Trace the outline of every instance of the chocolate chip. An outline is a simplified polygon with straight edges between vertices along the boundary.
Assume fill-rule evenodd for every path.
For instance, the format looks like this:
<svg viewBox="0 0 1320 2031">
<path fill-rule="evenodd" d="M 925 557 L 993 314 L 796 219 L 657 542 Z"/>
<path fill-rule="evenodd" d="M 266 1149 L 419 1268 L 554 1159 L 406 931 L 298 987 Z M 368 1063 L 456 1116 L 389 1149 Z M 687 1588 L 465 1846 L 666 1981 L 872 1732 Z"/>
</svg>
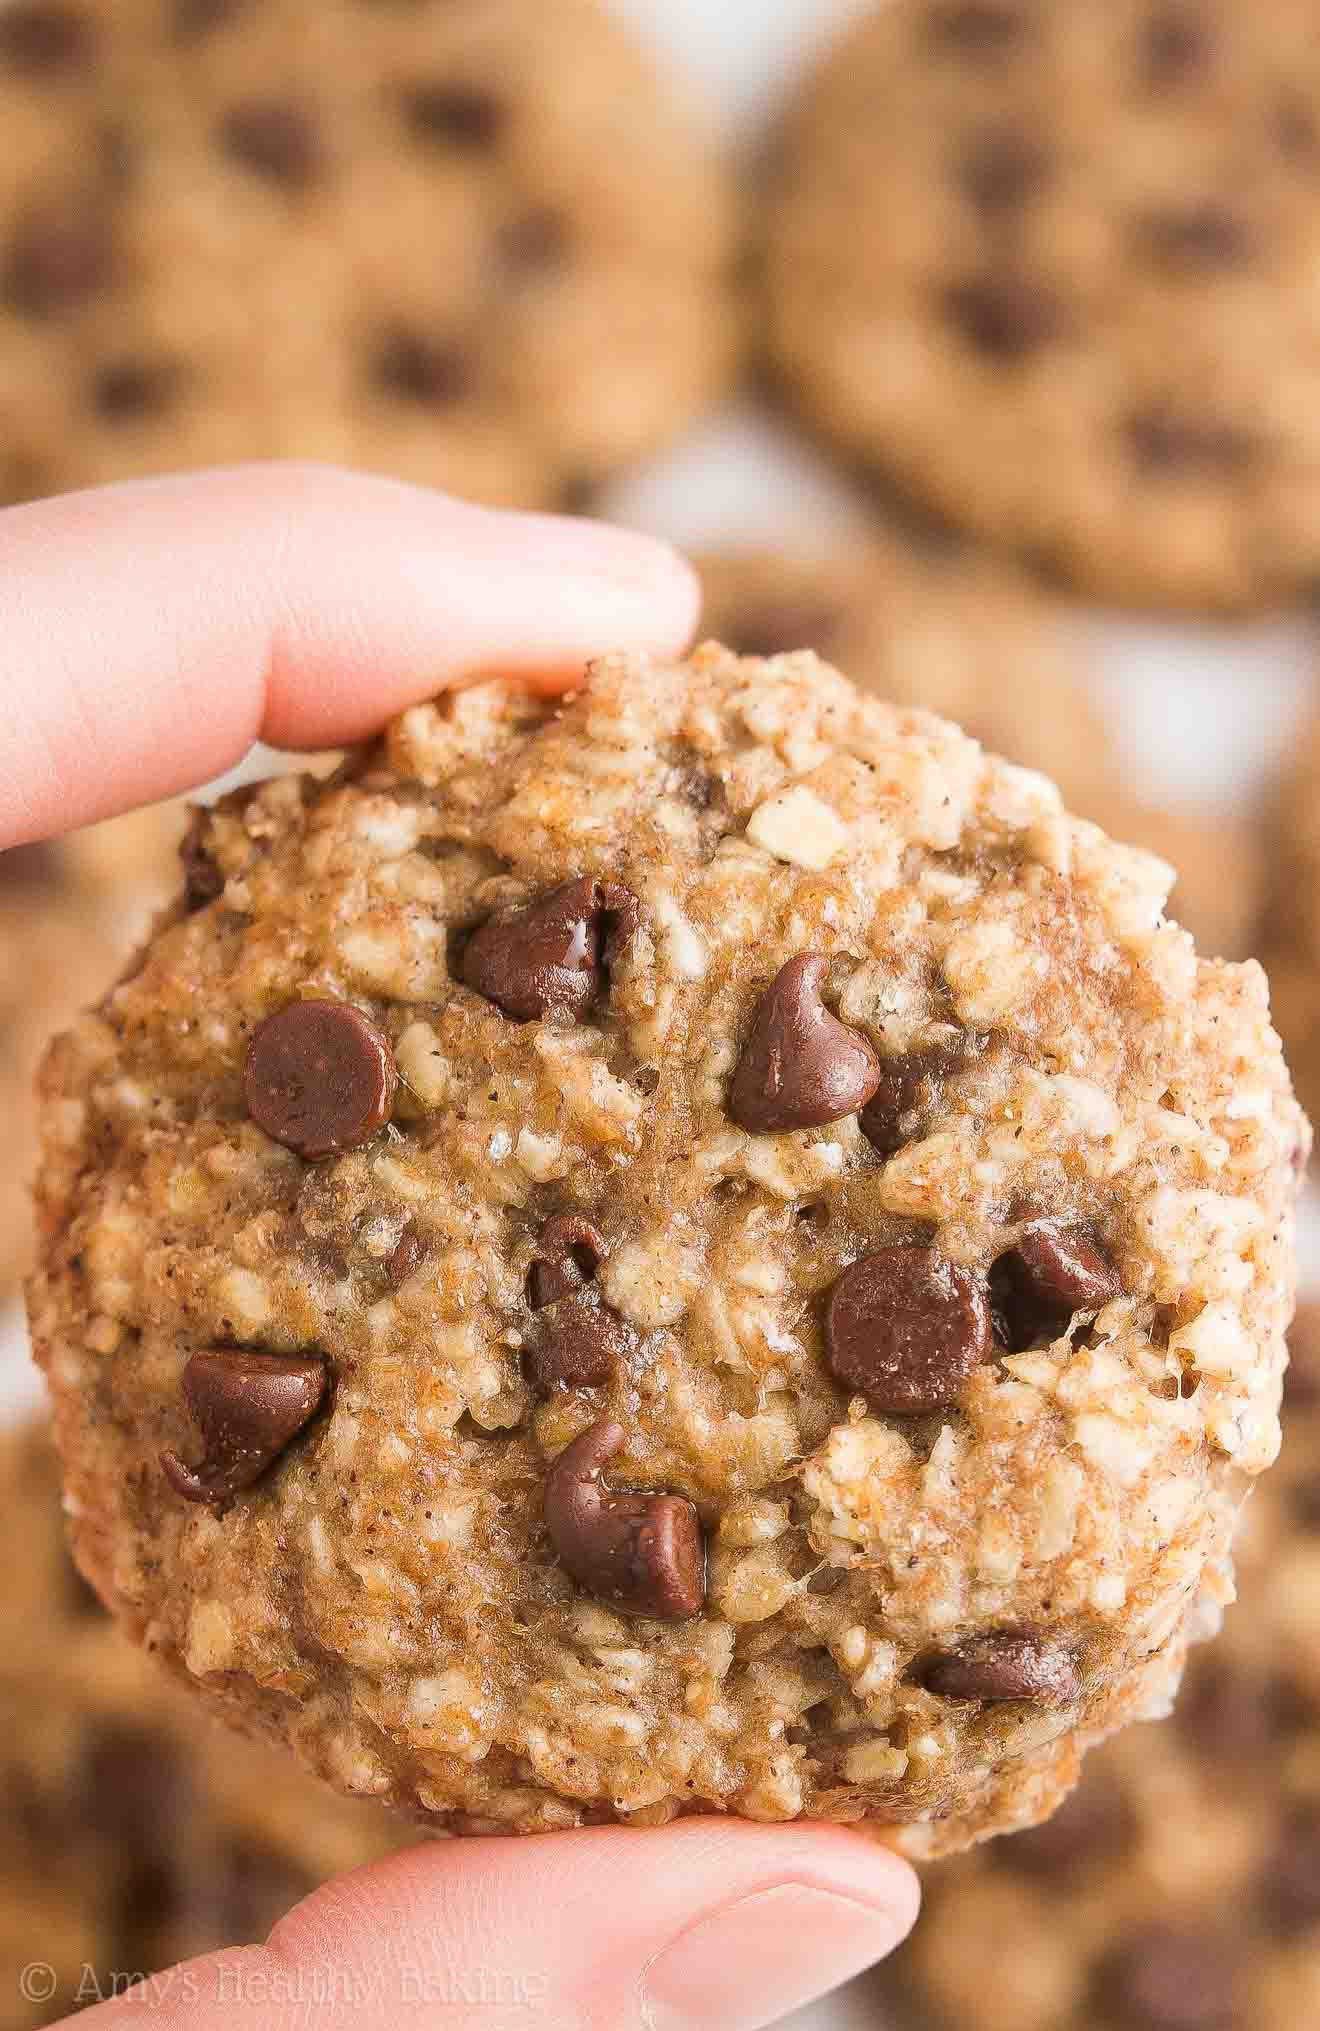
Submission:
<svg viewBox="0 0 1320 2031">
<path fill-rule="evenodd" d="M 243 1071 L 244 1092 L 250 1115 L 269 1136 L 311 1160 L 358 1147 L 371 1138 L 390 1116 L 398 1077 L 390 1044 L 374 1022 L 346 1002 L 324 999 L 297 1000 L 261 1023 L 250 1041 Z"/>
<path fill-rule="evenodd" d="M 387 1261 L 386 1272 L 391 1289 L 398 1289 L 416 1273 L 429 1253 L 428 1243 L 410 1221 L 405 1226 Z"/>
<path fill-rule="evenodd" d="M 458 344 L 436 339 L 400 326 L 383 333 L 372 359 L 372 375 L 375 385 L 391 398 L 438 410 L 462 402 L 472 391 L 476 380 L 472 356 Z"/>
<path fill-rule="evenodd" d="M 1080 1697 L 1081 1683 L 1072 1657 L 1062 1646 L 1029 1629 L 1008 1627 L 969 1638 L 961 1644 L 929 1654 L 914 1669 L 913 1676 L 931 1693 L 948 1699 L 987 1702 L 1030 1701 L 1045 1705 L 1066 1705 Z"/>
<path fill-rule="evenodd" d="M 98 31 L 94 22 L 81 8 L 58 0 L 14 0 L 0 9 L 0 64 L 29 79 L 44 80 L 90 69 L 97 52 Z"/>
<path fill-rule="evenodd" d="M 60 871 L 60 858 L 53 845 L 46 841 L 35 841 L 11 847 L 0 853 L 0 888 L 47 888 L 57 883 Z"/>
<path fill-rule="evenodd" d="M 628 1352 L 634 1338 L 622 1319 L 589 1288 L 607 1251 L 602 1235 L 583 1215 L 554 1215 L 542 1228 L 528 1280 L 529 1301 L 536 1315 L 527 1338 L 523 1359 L 529 1380 L 541 1390 L 598 1385 L 609 1381 L 622 1357 Z"/>
<path fill-rule="evenodd" d="M 721 631 L 722 639 L 740 656 L 766 658 L 810 647 L 823 654 L 841 633 L 844 617 L 837 606 L 787 598 L 779 602 L 761 601 L 754 607 L 724 620 Z"/>
<path fill-rule="evenodd" d="M 857 1112 L 873 1095 L 880 1076 L 880 1061 L 864 1035 L 844 1025 L 825 1006 L 820 996 L 829 966 L 825 955 L 808 952 L 784 963 L 760 1002 L 739 1059 L 731 1090 L 730 1111 L 737 1124 L 752 1133 L 774 1133 L 828 1124 Z"/>
<path fill-rule="evenodd" d="M 427 143 L 473 152 L 487 151 L 498 143 L 506 124 L 507 108 L 495 92 L 485 86 L 457 81 L 422 81 L 405 87 L 399 99 L 405 123 L 414 138 Z"/>
<path fill-rule="evenodd" d="M 323 156 L 318 127 L 310 110 L 290 100 L 253 101 L 230 109 L 220 123 L 220 142 L 225 153 L 236 163 L 267 180 L 290 189 L 302 189 L 311 184 L 322 168 Z"/>
<path fill-rule="evenodd" d="M 1164 405 L 1155 405 L 1133 412 L 1124 423 L 1124 434 L 1138 464 L 1148 476 L 1182 478 L 1204 473 L 1227 477 L 1246 470 L 1256 459 L 1260 441 L 1246 429 L 1211 417 L 1182 415 Z"/>
<path fill-rule="evenodd" d="M 158 416 L 170 407 L 180 381 L 177 363 L 167 360 L 129 359 L 105 363 L 97 371 L 92 381 L 91 396 L 92 406 L 98 415 L 112 423 L 131 422 Z"/>
<path fill-rule="evenodd" d="M 608 1492 L 600 1482 L 603 1468 L 624 1443 L 623 1428 L 604 1419 L 569 1444 L 550 1469 L 545 1492 L 545 1520 L 557 1553 L 566 1570 L 585 1590 L 622 1611 L 663 1620 L 685 1620 L 699 1613 L 705 1601 L 705 1549 L 702 1527 L 694 1504 L 676 1493 Z"/>
<path fill-rule="evenodd" d="M 1263 1687 L 1250 1675 L 1217 1657 L 1212 1649 L 1195 1653 L 1175 1709 L 1174 1725 L 1202 1756 L 1214 1764 L 1249 1763 L 1267 1749 L 1281 1721 L 1279 1690 L 1271 1686 Z"/>
<path fill-rule="evenodd" d="M 1235 1958 L 1219 1931 L 1154 1923 L 1127 1940 L 1101 1964 L 1097 1982 L 1097 2000 L 1114 2013 L 1124 2031 L 1233 2031 L 1238 2019 L 1235 1998 L 1237 1967 Z"/>
<path fill-rule="evenodd" d="M 1027 24 L 1025 9 L 1015 0 L 935 0 L 927 9 L 926 20 L 928 37 L 935 44 L 971 57 L 1000 56 L 1013 50 L 1023 41 Z"/>
<path fill-rule="evenodd" d="M 31 318 L 45 318 L 68 312 L 105 290 L 115 277 L 116 251 L 110 221 L 100 204 L 87 197 L 72 195 L 39 203 L 20 219 L 3 265 L 2 294 L 16 311 Z"/>
<path fill-rule="evenodd" d="M 832 1373 L 844 1385 L 865 1395 L 873 1409 L 899 1416 L 918 1415 L 949 1406 L 992 1349 L 990 1310 L 985 1285 L 975 1274 L 927 1247 L 891 1246 L 864 1256 L 846 1269 L 833 1286 L 827 1302 L 824 1327 L 827 1358 Z"/>
<path fill-rule="evenodd" d="M 581 1020 L 603 989 L 610 955 L 631 934 L 639 906 L 633 894 L 619 885 L 584 876 L 565 882 L 531 904 L 499 912 L 472 933 L 463 955 L 462 975 L 466 984 L 520 1022 L 554 1014 Z"/>
<path fill-rule="evenodd" d="M 1144 26 L 1141 45 L 1141 70 L 1147 82 L 1156 89 L 1168 89 L 1183 85 L 1203 74 L 1209 65 L 1213 51 L 1213 37 L 1210 24 L 1199 6 L 1185 4 L 1156 6 Z"/>
<path fill-rule="evenodd" d="M 944 290 L 943 301 L 946 315 L 964 339 L 980 353 L 1000 363 L 1019 362 L 1045 346 L 1066 336 L 1072 324 L 1062 300 L 1048 284 L 1019 275 L 1000 273 L 953 283 Z"/>
<path fill-rule="evenodd" d="M 1257 236 L 1251 224 L 1242 214 L 1215 200 L 1205 200 L 1188 206 L 1148 211 L 1136 219 L 1135 232 L 1139 246 L 1152 258 L 1169 268 L 1194 273 L 1219 271 L 1244 266 L 1257 251 Z"/>
<path fill-rule="evenodd" d="M 1053 170 L 1053 153 L 1038 139 L 1010 128 L 992 130 L 975 138 L 962 156 L 958 168 L 958 180 L 967 197 L 983 213 L 991 217 L 1017 210 L 1046 187 Z"/>
<path fill-rule="evenodd" d="M 1115 1270 L 1087 1228 L 1044 1217 L 1024 1227 L 1014 1248 L 997 1258 L 990 1275 L 992 1301 L 1009 1351 L 1024 1351 L 1042 1337 L 1058 1338 L 1077 1311 L 1098 1311 L 1122 1289 Z"/>
<path fill-rule="evenodd" d="M 188 1787 L 184 1769 L 158 1729 L 104 1721 L 93 1734 L 84 1751 L 79 1787 L 82 1829 L 113 1841 L 120 1863 L 152 1857 L 165 1861 L 180 1832 L 180 1821 Z"/>
<path fill-rule="evenodd" d="M 1298 1933 L 1320 1921 L 1320 1805 L 1303 1803 L 1285 1814 L 1277 1845 L 1261 1876 L 1259 1890 L 1263 1910 L 1272 1931 L 1285 1936 Z"/>
<path fill-rule="evenodd" d="M 961 1069 L 983 1046 L 983 1038 L 961 1031 L 946 1040 L 934 1042 L 923 1049 L 880 1059 L 880 1078 L 873 1097 L 860 1116 L 861 1129 L 876 1150 L 885 1157 L 896 1153 L 915 1130 L 910 1117 L 933 1107 L 939 1094 L 939 1082 Z"/>
<path fill-rule="evenodd" d="M 225 886 L 225 877 L 204 843 L 209 828 L 211 813 L 206 807 L 198 806 L 192 809 L 187 829 L 178 849 L 184 877 L 184 901 L 186 909 L 190 912 L 203 908 L 222 894 Z"/>
<path fill-rule="evenodd" d="M 1130 1849 L 1138 1828 L 1132 1808 L 1118 1788 L 1097 1772 L 1091 1772 L 1051 1817 L 1006 1841 L 1001 1852 L 1004 1865 L 1036 1879 L 1065 1879 L 1085 1868 L 1116 1861 Z"/>
<path fill-rule="evenodd" d="M 563 267 L 572 244 L 568 218 L 562 210 L 550 205 L 537 205 L 505 223 L 496 234 L 496 248 L 499 260 L 506 272 L 520 278 L 545 275 Z"/>
<path fill-rule="evenodd" d="M 176 1494 L 201 1504 L 221 1502 L 253 1484 L 313 1417 L 325 1396 L 328 1376 L 322 1360 L 252 1352 L 238 1348 L 216 1347 L 193 1354 L 184 1370 L 182 1387 L 185 1403 L 203 1441 L 203 1457 L 197 1468 L 189 1468 L 173 1451 L 162 1454 L 161 1466 Z"/>
</svg>

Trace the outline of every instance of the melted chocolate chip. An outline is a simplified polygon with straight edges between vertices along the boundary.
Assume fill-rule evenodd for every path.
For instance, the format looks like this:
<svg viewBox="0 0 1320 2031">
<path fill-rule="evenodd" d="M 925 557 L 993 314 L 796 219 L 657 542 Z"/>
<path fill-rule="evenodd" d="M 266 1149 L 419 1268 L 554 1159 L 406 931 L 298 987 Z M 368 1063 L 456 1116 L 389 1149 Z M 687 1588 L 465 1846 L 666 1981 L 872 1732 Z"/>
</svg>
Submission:
<svg viewBox="0 0 1320 2031">
<path fill-rule="evenodd" d="M 30 79 L 43 81 L 90 70 L 97 54 L 98 30 L 84 9 L 61 0 L 12 0 L 0 10 L 0 65 Z"/>
<path fill-rule="evenodd" d="M 1258 1889 L 1265 1918 L 1275 1933 L 1286 1936 L 1305 1930 L 1320 1920 L 1320 1806 L 1304 1803 L 1285 1815 L 1277 1845 L 1262 1873 Z"/>
<path fill-rule="evenodd" d="M 192 1355 L 185 1368 L 182 1385 L 184 1400 L 203 1442 L 203 1457 L 197 1468 L 189 1468 L 173 1451 L 162 1454 L 161 1466 L 174 1491 L 189 1501 L 218 1504 L 254 1483 L 314 1416 L 326 1393 L 327 1374 L 324 1362 L 219 1346 Z"/>
<path fill-rule="evenodd" d="M 392 398 L 423 407 L 441 409 L 455 405 L 471 395 L 476 377 L 473 357 L 464 347 L 398 326 L 383 335 L 372 357 L 372 376 L 376 387 Z"/>
<path fill-rule="evenodd" d="M 1004 1865 L 1036 1879 L 1065 1879 L 1083 1869 L 1116 1861 L 1130 1849 L 1138 1830 L 1135 1815 L 1122 1793 L 1098 1773 L 1089 1774 L 1051 1817 L 1011 1838 L 1001 1851 Z"/>
<path fill-rule="evenodd" d="M 1166 267 L 1191 273 L 1212 272 L 1241 267 L 1249 262 L 1257 250 L 1257 235 L 1247 218 L 1224 203 L 1208 200 L 1187 206 L 1147 212 L 1137 220 L 1135 230 L 1138 243 L 1150 257 Z"/>
<path fill-rule="evenodd" d="M 899 1416 L 918 1415 L 950 1406 L 992 1349 L 990 1309 L 985 1284 L 971 1271 L 946 1259 L 931 1247 L 892 1246 L 864 1256 L 843 1272 L 832 1288 L 826 1306 L 824 1328 L 827 1359 L 832 1373 L 846 1387 L 864 1394 L 873 1409 Z"/>
<path fill-rule="evenodd" d="M 973 140 L 958 165 L 958 180 L 967 197 L 985 215 L 992 217 L 1017 211 L 1046 187 L 1053 172 L 1053 154 L 1040 140 L 1010 128 L 991 130 Z"/>
<path fill-rule="evenodd" d="M 992 1300 L 1008 1351 L 1023 1351 L 1044 1336 L 1058 1338 L 1076 1311 L 1098 1311 L 1121 1291 L 1117 1275 L 1092 1235 L 1083 1227 L 1043 1217 L 1024 1228 L 1015 1247 L 997 1259 L 990 1274 Z"/>
<path fill-rule="evenodd" d="M 985 1702 L 1030 1701 L 1044 1705 L 1066 1705 L 1080 1697 L 1081 1684 L 1073 1659 L 1061 1645 L 1029 1629 L 1005 1628 L 969 1638 L 959 1645 L 931 1653 L 914 1668 L 913 1676 L 930 1692 L 948 1699 Z"/>
<path fill-rule="evenodd" d="M 529 1276 L 529 1299 L 534 1308 L 541 1308 L 578 1293 L 594 1276 L 607 1251 L 604 1239 L 597 1228 L 581 1214 L 560 1214 L 549 1218 L 542 1227 Z"/>
<path fill-rule="evenodd" d="M 113 234 L 108 216 L 96 201 L 84 196 L 71 195 L 37 204 L 19 221 L 5 258 L 0 283 L 5 298 L 16 311 L 31 318 L 48 318 L 73 310 L 106 289 L 113 281 L 117 263 Z"/>
<path fill-rule="evenodd" d="M 581 1020 L 603 991 L 611 955 L 633 934 L 639 908 L 636 896 L 619 885 L 581 876 L 560 885 L 531 904 L 497 913 L 471 935 L 463 955 L 462 974 L 465 983 L 518 1021 L 528 1021 L 555 1014 Z"/>
<path fill-rule="evenodd" d="M 220 143 L 225 153 L 237 164 L 266 180 L 294 191 L 311 185 L 323 166 L 321 141 L 315 118 L 308 108 L 287 100 L 253 101 L 229 109 L 220 125 Z"/>
<path fill-rule="evenodd" d="M 404 1228 L 386 1263 L 386 1273 L 391 1289 L 398 1289 L 414 1275 L 425 1260 L 429 1252 L 428 1243 L 410 1221 Z"/>
<path fill-rule="evenodd" d="M 971 347 L 988 358 L 1004 364 L 1020 362 L 1042 348 L 1066 336 L 1072 324 L 1061 297 L 1046 283 L 1016 274 L 1000 273 L 950 284 L 943 293 L 945 315 Z"/>
<path fill-rule="evenodd" d="M 296 1001 L 265 1020 L 251 1038 L 243 1070 L 244 1092 L 250 1115 L 268 1135 L 310 1160 L 330 1156 L 361 1146 L 389 1119 L 398 1080 L 391 1045 L 375 1023 L 348 1003 L 324 999 Z"/>
<path fill-rule="evenodd" d="M 759 1005 L 734 1075 L 729 1108 L 734 1120 L 750 1133 L 774 1133 L 827 1124 L 857 1112 L 873 1095 L 880 1077 L 880 1060 L 866 1037 L 837 1020 L 820 999 L 829 964 L 824 954 L 801 954 L 782 966 Z"/>
<path fill-rule="evenodd" d="M 204 907 L 223 893 L 226 879 L 204 844 L 211 816 L 207 807 L 197 806 L 192 809 L 188 827 L 179 847 L 184 879 L 184 901 L 186 909 L 191 912 Z"/>
<path fill-rule="evenodd" d="M 598 1230 L 581 1215 L 554 1215 L 542 1228 L 528 1280 L 529 1301 L 535 1313 L 523 1356 L 528 1379 L 540 1390 L 598 1385 L 609 1381 L 634 1338 L 625 1323 L 590 1287 L 607 1248 Z"/>
<path fill-rule="evenodd" d="M 1158 90 L 1167 90 L 1187 84 L 1205 73 L 1212 58 L 1214 42 L 1211 26 L 1200 6 L 1176 3 L 1158 6 L 1153 10 L 1143 28 L 1141 43 L 1141 71 L 1147 83 Z"/>
<path fill-rule="evenodd" d="M 159 416 L 171 406 L 180 381 L 180 370 L 172 360 L 129 359 L 105 363 L 96 371 L 91 386 L 91 405 L 99 416 L 110 423 L 126 423 Z"/>
<path fill-rule="evenodd" d="M 1100 1967 L 1097 2000 L 1115 2014 L 1124 2031 L 1233 2031 L 1238 2019 L 1234 1995 L 1237 1973 L 1236 1959 L 1220 1932 L 1155 1923 L 1125 1941 Z"/>
<path fill-rule="evenodd" d="M 473 152 L 482 152 L 493 148 L 501 138 L 507 119 L 507 107 L 494 91 L 484 86 L 456 81 L 422 81 L 406 87 L 399 98 L 406 127 L 414 138 L 426 143 Z"/>
<path fill-rule="evenodd" d="M 520 279 L 547 275 L 565 266 L 571 247 L 571 230 L 567 215 L 552 205 L 537 205 L 510 220 L 499 229 L 496 238 L 496 250 L 501 265 L 508 274 Z"/>
<path fill-rule="evenodd" d="M 875 1093 L 859 1119 L 864 1134 L 881 1156 L 896 1154 L 916 1129 L 903 1126 L 909 1118 L 934 1106 L 941 1080 L 960 1070 L 981 1047 L 984 1040 L 969 1033 L 959 1033 L 920 1050 L 880 1059 L 881 1073 Z"/>
<path fill-rule="evenodd" d="M 926 13 L 927 36 L 933 44 L 970 58 L 999 57 L 1017 48 L 1025 38 L 1027 19 L 1025 10 L 1018 0 L 933 0 Z"/>
<path fill-rule="evenodd" d="M 740 656 L 768 658 L 808 647 L 822 653 L 839 637 L 845 618 L 837 606 L 800 599 L 786 598 L 780 602 L 760 601 L 755 607 L 727 619 L 720 630 L 722 639 Z"/>
<path fill-rule="evenodd" d="M 555 1550 L 568 1573 L 589 1593 L 626 1613 L 666 1620 L 686 1620 L 700 1612 L 705 1600 L 705 1546 L 701 1523 L 694 1504 L 676 1493 L 608 1492 L 600 1482 L 603 1468 L 624 1443 L 623 1428 L 604 1419 L 571 1443 L 556 1460 L 545 1484 L 545 1519 Z"/>
<path fill-rule="evenodd" d="M 1148 476 L 1179 479 L 1204 473 L 1219 477 L 1242 473 L 1254 463 L 1260 447 L 1255 435 L 1243 428 L 1212 417 L 1181 414 L 1163 405 L 1141 409 L 1127 417 L 1123 430 L 1135 461 Z"/>
</svg>

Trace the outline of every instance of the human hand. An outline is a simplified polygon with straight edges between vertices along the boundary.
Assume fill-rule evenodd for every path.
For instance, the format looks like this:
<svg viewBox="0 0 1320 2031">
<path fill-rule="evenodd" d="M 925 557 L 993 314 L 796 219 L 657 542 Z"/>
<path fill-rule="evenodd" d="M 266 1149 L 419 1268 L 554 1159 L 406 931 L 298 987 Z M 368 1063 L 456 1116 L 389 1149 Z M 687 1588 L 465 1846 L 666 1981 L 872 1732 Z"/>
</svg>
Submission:
<svg viewBox="0 0 1320 2031">
<path fill-rule="evenodd" d="M 258 736 L 287 747 L 333 747 L 370 733 L 392 712 L 479 673 L 502 672 L 551 690 L 573 682 L 588 655 L 613 647 L 679 654 L 696 622 L 697 593 L 690 571 L 661 545 L 585 522 L 492 513 L 393 483 L 324 470 L 270 466 L 127 486 L 9 510 L 0 526 L 0 846 L 33 838 L 193 787 L 236 761 Z M 265 1944 L 209 1955 L 79 2017 L 78 2027 L 164 2025 L 184 2031 L 282 2031 L 295 2025 L 444 2026 L 446 2031 L 751 2031 L 823 1992 L 896 1945 L 916 1913 L 916 1879 L 893 1854 L 842 1828 L 691 1819 L 660 1830 L 600 1828 L 540 1837 L 426 1843 L 324 1887 L 287 1916 Z"/>
</svg>

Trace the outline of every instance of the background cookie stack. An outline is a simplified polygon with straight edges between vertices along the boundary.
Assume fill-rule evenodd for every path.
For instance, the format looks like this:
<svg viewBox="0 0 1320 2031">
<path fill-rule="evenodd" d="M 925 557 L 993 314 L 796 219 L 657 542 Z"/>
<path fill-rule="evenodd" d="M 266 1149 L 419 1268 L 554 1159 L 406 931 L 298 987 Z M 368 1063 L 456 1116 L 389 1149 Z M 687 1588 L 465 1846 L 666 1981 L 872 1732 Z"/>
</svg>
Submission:
<svg viewBox="0 0 1320 2031">
<path fill-rule="evenodd" d="M 709 631 L 756 655 L 809 644 L 879 691 L 947 713 L 1015 760 L 1057 776 L 1076 809 L 1179 866 L 1173 905 L 1208 950 L 1266 956 L 1303 1096 L 1320 1106 L 1320 732 L 1306 736 L 1315 646 L 1306 610 L 1320 582 L 1320 29 L 1313 0 L 815 0 L 159 0 L 0 0 L 0 500 L 213 461 L 293 455 L 345 460 L 509 505 L 589 508 L 651 527 L 701 551 Z M 1315 1513 L 1315 1406 L 1294 1388 L 1292 1454 L 1257 1516 L 1225 1645 L 1194 1673 L 1181 1719 L 1107 1751 L 1066 1820 L 944 1872 L 898 1977 L 863 1986 L 816 2022 L 955 2024 L 985 2031 L 1291 2031 L 1320 2017 Z M 305 1884 L 395 1837 L 380 1824 L 323 1834 L 332 1806 L 288 1783 L 277 1860 L 238 1872 L 269 1888 L 240 1907 L 198 1861 L 197 1828 L 236 1824 L 204 1747 L 61 1577 L 19 1592 L 11 1577 L 0 1622 L 57 1601 L 41 1656 L 61 1660 L 49 1715 L 27 1681 L 3 1689 L 25 1807 L 0 1839 L 16 1891 L 14 1939 L 61 1939 L 61 1989 L 43 2011 L 0 1970 L 0 2027 L 69 2006 L 64 1966 L 130 1966 L 260 1930 Z M 0 1077 L 15 1155 L 0 1182 L 0 1289 L 12 1293 L 25 1252 L 26 1086 L 44 1034 L 99 991 L 168 888 L 182 817 L 165 812 L 36 854 L 0 856 Z M 36 1440 L 10 1451 L 0 1496 L 40 1574 L 55 1573 L 52 1496 Z M 60 1858 L 94 1788 L 125 1808 L 91 1828 L 72 1875 Z M 16 1329 L 2 1387 L 30 1391 Z M 131 1914 L 105 1900 L 115 1872 L 138 1885 Z M 113 1732 L 130 1706 L 138 1735 L 125 1761 Z M 92 1786 L 108 1758 L 137 1775 Z"/>
</svg>

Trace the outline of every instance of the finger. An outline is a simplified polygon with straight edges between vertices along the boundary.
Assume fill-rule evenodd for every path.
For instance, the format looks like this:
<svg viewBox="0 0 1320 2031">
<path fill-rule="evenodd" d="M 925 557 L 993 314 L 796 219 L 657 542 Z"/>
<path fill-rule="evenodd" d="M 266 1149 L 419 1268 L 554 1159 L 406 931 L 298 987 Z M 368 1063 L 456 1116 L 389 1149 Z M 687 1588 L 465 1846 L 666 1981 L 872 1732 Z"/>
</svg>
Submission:
<svg viewBox="0 0 1320 2031">
<path fill-rule="evenodd" d="M 341 746 L 376 729 L 390 713 L 475 674 L 503 671 L 557 689 L 575 681 L 588 657 L 620 646 L 666 655 L 682 650 L 695 622 L 697 598 L 692 572 L 662 544 L 585 520 L 499 513 L 388 480 L 317 467 L 270 464 L 95 490 L 0 513 L 0 847 L 198 785 L 237 761 L 258 737 L 289 747 Z"/>
<path fill-rule="evenodd" d="M 855 1832 L 817 1825 L 774 1827 L 692 1818 L 661 1830 L 600 1829 L 517 1840 L 469 1840 L 421 1846 L 332 1884 L 308 1899 L 277 1927 L 265 1945 L 199 1959 L 77 2019 L 79 2031 L 130 2031 L 148 2016 L 154 2031 L 295 2031 L 309 2025 L 352 2025 L 354 2031 L 398 2031 L 413 2024 L 459 2031 L 522 2031 L 530 2024 L 574 2031 L 757 2031 L 891 1951 L 913 1923 L 917 1900 L 915 1877 L 897 1857 Z"/>
</svg>

